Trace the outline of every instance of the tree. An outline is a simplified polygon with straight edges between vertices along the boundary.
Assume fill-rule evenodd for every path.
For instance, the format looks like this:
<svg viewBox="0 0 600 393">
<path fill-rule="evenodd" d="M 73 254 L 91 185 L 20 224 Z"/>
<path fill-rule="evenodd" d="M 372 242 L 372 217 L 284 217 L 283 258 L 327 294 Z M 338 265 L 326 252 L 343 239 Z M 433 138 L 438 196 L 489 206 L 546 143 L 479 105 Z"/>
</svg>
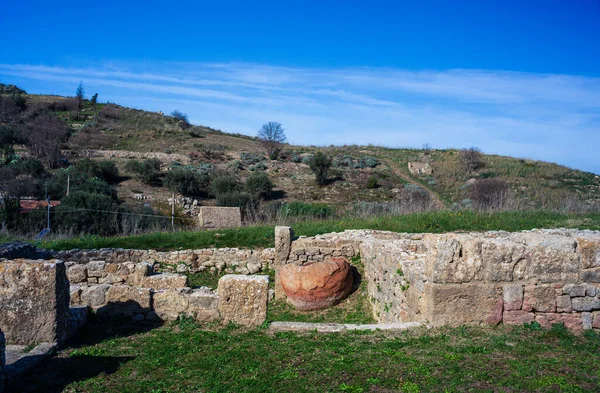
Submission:
<svg viewBox="0 0 600 393">
<path fill-rule="evenodd" d="M 167 173 L 164 180 L 164 184 L 170 190 L 181 194 L 185 196 L 200 196 L 207 195 L 208 188 L 210 180 L 210 176 L 205 173 L 198 173 L 190 170 L 180 169 L 176 169 Z"/>
<path fill-rule="evenodd" d="M 313 157 L 309 164 L 311 171 L 315 174 L 317 183 L 320 187 L 327 183 L 328 176 L 328 172 L 333 161 L 319 150 Z"/>
<path fill-rule="evenodd" d="M 480 149 L 474 146 L 467 149 L 461 150 L 459 158 L 462 166 L 465 171 L 470 174 L 483 167 L 482 154 Z"/>
<path fill-rule="evenodd" d="M 140 180 L 145 183 L 150 185 L 157 184 L 159 181 L 160 168 L 161 164 L 160 160 L 156 159 L 148 159 L 141 162 L 136 160 L 128 161 L 125 166 L 125 168 L 127 171 L 135 173 Z"/>
<path fill-rule="evenodd" d="M 263 125 L 258 132 L 258 138 L 261 144 L 266 151 L 270 159 L 277 159 L 281 150 L 281 144 L 287 141 L 283 128 L 280 123 L 271 121 Z"/>
<path fill-rule="evenodd" d="M 189 122 L 187 114 L 181 112 L 177 110 L 174 110 L 171 114 L 171 116 L 177 120 L 182 129 L 186 129 L 192 126 Z"/>
<path fill-rule="evenodd" d="M 98 93 L 96 93 L 91 97 L 91 101 L 93 109 L 94 117 L 94 121 L 98 120 L 97 119 L 97 103 Z"/>
<path fill-rule="evenodd" d="M 14 156 L 14 145 L 19 144 L 25 142 L 21 135 L 16 128 L 6 125 L 0 125 L 0 152 L 1 158 L 0 165 L 8 164 Z"/>
<path fill-rule="evenodd" d="M 77 120 L 79 120 L 80 115 L 81 111 L 83 108 L 83 103 L 85 99 L 85 91 L 81 80 L 80 83 L 77 88 L 76 91 L 76 96 L 78 106 L 77 115 Z"/>
<path fill-rule="evenodd" d="M 35 117 L 26 124 L 24 128 L 23 134 L 26 140 L 26 145 L 31 154 L 43 161 L 50 167 L 57 167 L 61 145 L 66 141 L 69 135 L 69 127 L 53 115 L 48 113 L 44 113 Z"/>
<path fill-rule="evenodd" d="M 246 180 L 244 187 L 247 192 L 252 195 L 259 198 L 264 199 L 269 199 L 272 193 L 273 184 L 266 173 L 262 172 L 256 172 L 249 176 Z"/>
</svg>

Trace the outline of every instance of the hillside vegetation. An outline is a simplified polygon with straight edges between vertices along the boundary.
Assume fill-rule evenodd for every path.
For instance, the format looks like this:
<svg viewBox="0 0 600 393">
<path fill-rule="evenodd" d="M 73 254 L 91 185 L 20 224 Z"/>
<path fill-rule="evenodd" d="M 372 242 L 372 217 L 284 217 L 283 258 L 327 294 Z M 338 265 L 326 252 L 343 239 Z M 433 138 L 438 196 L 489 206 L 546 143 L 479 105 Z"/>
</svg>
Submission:
<svg viewBox="0 0 600 393">
<path fill-rule="evenodd" d="M 5 199 L 29 197 L 44 199 L 47 191 L 52 199 L 59 199 L 63 202 L 53 218 L 60 232 L 78 235 L 89 232 L 104 235 L 135 233 L 170 227 L 170 217 L 150 217 L 157 215 L 170 216 L 170 199 L 174 192 L 177 200 L 176 219 L 178 227 L 192 226 L 199 205 L 241 206 L 247 223 L 277 222 L 346 216 L 367 217 L 443 209 L 526 210 L 547 210 L 568 213 L 598 212 L 600 203 L 600 179 L 597 175 L 545 162 L 492 155 L 479 154 L 476 164 L 466 169 L 463 150 L 395 149 L 372 146 L 334 146 L 324 147 L 283 145 L 277 159 L 268 157 L 258 138 L 228 133 L 206 127 L 189 124 L 185 115 L 180 113 L 170 115 L 127 108 L 90 99 L 27 94 L 14 86 L 0 85 L 0 139 L 2 146 L 0 182 Z M 3 219 L 4 227 L 23 233 L 35 233 L 44 226 L 44 212 L 29 214 L 27 219 L 11 224 L 6 207 Z M 318 185 L 309 164 L 317 152 L 321 152 L 332 162 L 324 184 Z M 421 174 L 409 171 L 409 164 L 427 168 Z M 109 219 L 106 211 L 115 212 Z"/>
</svg>

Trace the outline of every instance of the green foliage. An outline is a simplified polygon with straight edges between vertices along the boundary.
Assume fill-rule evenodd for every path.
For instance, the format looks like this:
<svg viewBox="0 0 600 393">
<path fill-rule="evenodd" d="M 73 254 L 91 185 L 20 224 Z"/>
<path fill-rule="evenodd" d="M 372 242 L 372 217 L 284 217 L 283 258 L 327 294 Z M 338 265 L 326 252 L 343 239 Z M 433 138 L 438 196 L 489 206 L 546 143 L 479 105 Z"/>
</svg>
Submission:
<svg viewBox="0 0 600 393">
<path fill-rule="evenodd" d="M 14 145 L 24 143 L 25 139 L 19 131 L 15 127 L 7 125 L 0 125 L 0 152 L 1 156 L 0 165 L 8 164 L 13 158 L 15 153 L 14 150 Z"/>
<path fill-rule="evenodd" d="M 240 185 L 234 175 L 227 174 L 223 174 L 217 176 L 213 178 L 210 185 L 211 189 L 213 195 L 217 197 L 221 194 L 229 194 L 237 192 L 240 190 Z"/>
<path fill-rule="evenodd" d="M 326 184 L 328 179 L 328 173 L 332 163 L 332 160 L 320 151 L 315 154 L 313 158 L 310 162 L 309 166 L 311 170 L 315 175 L 317 183 L 320 187 Z"/>
<path fill-rule="evenodd" d="M 176 169 L 167 173 L 164 180 L 164 185 L 170 190 L 181 194 L 185 196 L 208 196 L 208 189 L 210 181 L 210 176 L 205 173 L 199 173 L 183 169 Z"/>
<path fill-rule="evenodd" d="M 231 192 L 226 192 L 217 194 L 217 205 L 227 207 L 240 207 L 243 215 L 245 216 L 249 210 L 255 209 L 257 207 L 258 203 L 257 199 L 252 195 L 246 192 L 233 191 Z"/>
<path fill-rule="evenodd" d="M 240 155 L 240 161 L 246 166 L 258 163 L 263 161 L 266 159 L 262 156 L 257 154 L 246 152 L 242 152 Z"/>
<path fill-rule="evenodd" d="M 273 188 L 273 184 L 266 173 L 262 172 L 256 172 L 247 178 L 244 187 L 245 191 L 254 196 L 261 199 L 267 199 L 271 197 L 272 192 Z"/>
<path fill-rule="evenodd" d="M 81 210 L 84 209 L 109 211 L 118 211 L 119 207 L 118 203 L 112 198 L 108 196 L 92 192 L 76 191 L 61 200 L 61 205 L 55 208 L 55 222 L 53 226 L 55 231 L 77 235 L 83 233 L 92 233 L 103 236 L 112 235 L 119 233 L 119 223 L 116 214 L 99 214 L 95 211 Z"/>
<path fill-rule="evenodd" d="M 324 219 L 333 216 L 334 212 L 333 208 L 329 205 L 320 203 L 306 203 L 297 201 L 283 204 L 281 209 L 283 217 L 291 217 L 309 219 Z"/>
<path fill-rule="evenodd" d="M 136 175 L 140 181 L 150 185 L 155 185 L 159 182 L 160 168 L 161 164 L 160 160 L 156 159 L 148 159 L 141 162 L 137 160 L 128 161 L 125 167 L 127 171 Z"/>
<path fill-rule="evenodd" d="M 40 160 L 32 157 L 28 157 L 13 163 L 10 167 L 14 168 L 18 173 L 19 175 L 23 175 L 30 176 L 37 179 L 43 178 L 46 174 L 46 170 Z"/>
<path fill-rule="evenodd" d="M 369 189 L 375 189 L 379 187 L 378 180 L 376 176 L 370 176 L 367 181 L 366 187 Z"/>
</svg>

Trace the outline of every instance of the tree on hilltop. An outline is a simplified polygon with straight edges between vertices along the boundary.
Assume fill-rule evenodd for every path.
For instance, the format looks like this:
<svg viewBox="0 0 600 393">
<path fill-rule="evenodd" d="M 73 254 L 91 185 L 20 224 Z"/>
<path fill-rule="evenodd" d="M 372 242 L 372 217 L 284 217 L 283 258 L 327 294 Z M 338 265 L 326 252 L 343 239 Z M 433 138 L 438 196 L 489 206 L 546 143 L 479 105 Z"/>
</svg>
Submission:
<svg viewBox="0 0 600 393">
<path fill-rule="evenodd" d="M 261 144 L 266 151 L 270 159 L 277 159 L 281 150 L 281 144 L 286 142 L 287 139 L 284 132 L 284 129 L 280 123 L 271 121 L 263 125 L 259 131 L 257 136 Z"/>
</svg>

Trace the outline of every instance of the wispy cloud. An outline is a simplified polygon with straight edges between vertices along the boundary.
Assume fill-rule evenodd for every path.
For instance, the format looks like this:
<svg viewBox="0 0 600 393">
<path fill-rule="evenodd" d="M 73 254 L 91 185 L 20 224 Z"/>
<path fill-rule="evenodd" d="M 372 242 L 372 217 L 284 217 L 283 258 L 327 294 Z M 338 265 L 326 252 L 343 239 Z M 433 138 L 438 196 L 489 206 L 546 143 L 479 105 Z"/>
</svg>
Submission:
<svg viewBox="0 0 600 393">
<path fill-rule="evenodd" d="M 600 165 L 595 153 L 600 143 L 600 78 L 571 75 L 537 74 L 501 71 L 472 70 L 420 71 L 382 68 L 310 69 L 238 63 L 215 64 L 171 63 L 130 64 L 108 62 L 76 67 L 18 64 L 0 64 L 0 78 L 22 84 L 32 91 L 71 94 L 79 80 L 83 80 L 88 92 L 99 92 L 101 98 L 136 107 L 168 112 L 176 108 L 188 113 L 194 122 L 229 131 L 254 134 L 261 124 L 270 120 L 280 121 L 287 129 L 288 137 L 292 143 L 324 145 L 352 143 L 418 147 L 427 142 L 436 147 L 461 147 L 477 145 L 487 152 L 554 161 L 599 173 Z"/>
</svg>

